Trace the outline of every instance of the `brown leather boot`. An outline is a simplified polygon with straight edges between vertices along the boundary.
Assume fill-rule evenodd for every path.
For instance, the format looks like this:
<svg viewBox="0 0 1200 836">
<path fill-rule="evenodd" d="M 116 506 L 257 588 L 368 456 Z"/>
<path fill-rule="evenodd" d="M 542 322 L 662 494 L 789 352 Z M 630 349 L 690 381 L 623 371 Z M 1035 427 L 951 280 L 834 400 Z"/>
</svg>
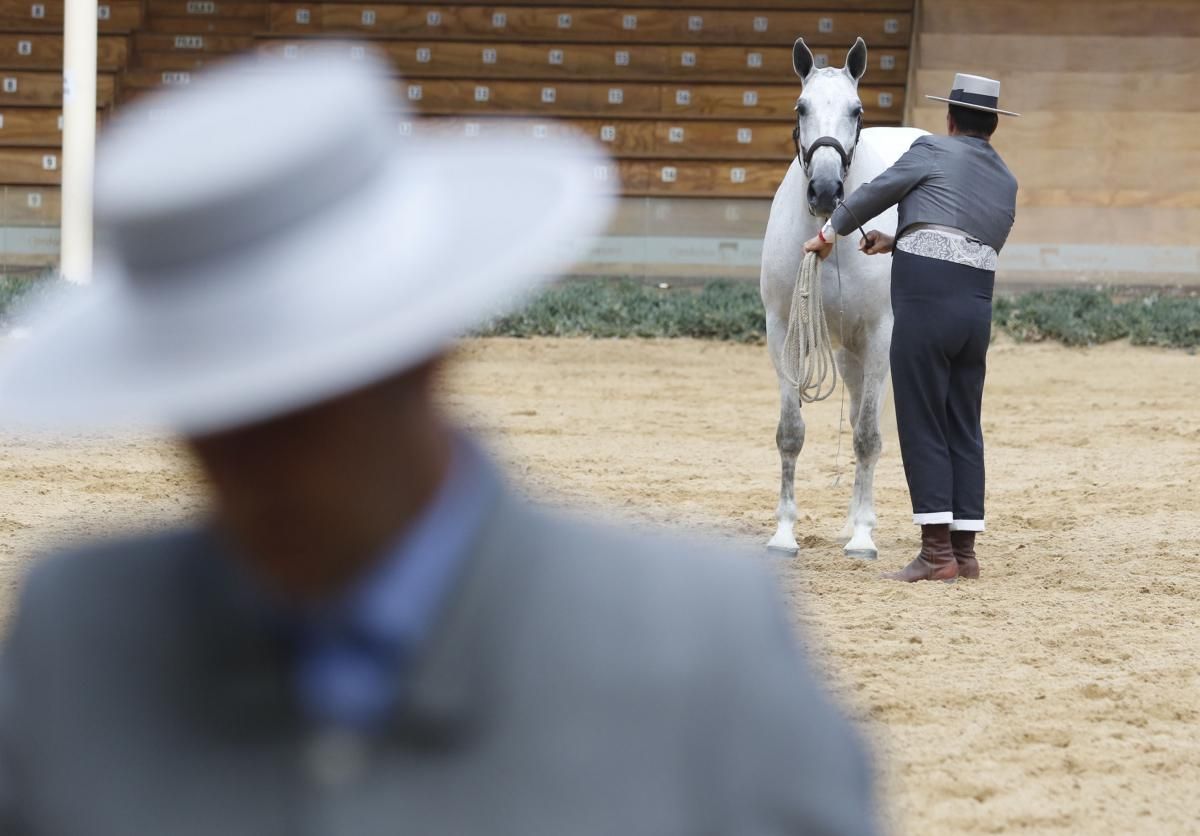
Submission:
<svg viewBox="0 0 1200 836">
<path fill-rule="evenodd" d="M 948 524 L 922 525 L 922 542 L 921 551 L 915 559 L 899 572 L 884 574 L 884 578 L 898 581 L 911 582 L 926 580 L 938 580 L 950 582 L 958 577 L 958 567 L 951 544 L 951 536 Z"/>
<path fill-rule="evenodd" d="M 972 531 L 952 531 L 951 536 L 952 548 L 957 565 L 959 577 L 967 579 L 979 579 L 980 571 L 974 546 L 975 542 L 976 532 Z"/>
</svg>

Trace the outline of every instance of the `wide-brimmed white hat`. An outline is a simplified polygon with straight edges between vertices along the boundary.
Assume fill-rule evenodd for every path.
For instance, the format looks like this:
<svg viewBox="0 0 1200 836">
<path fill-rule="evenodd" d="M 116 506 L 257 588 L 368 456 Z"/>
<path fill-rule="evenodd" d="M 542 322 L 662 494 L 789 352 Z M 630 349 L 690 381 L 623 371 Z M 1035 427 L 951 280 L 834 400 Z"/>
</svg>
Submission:
<svg viewBox="0 0 1200 836">
<path fill-rule="evenodd" d="M 75 291 L 32 322 L 33 338 L 5 345 L 0 355 L 0 429 L 16 425 L 93 428 L 148 425 L 195 435 L 235 427 L 311 405 L 397 373 L 444 350 L 451 341 L 565 266 L 609 217 L 612 201 L 601 190 L 594 171 L 607 160 L 589 142 L 522 138 L 401 139 L 398 128 L 402 107 L 387 65 L 373 59 L 353 62 L 324 53 L 292 61 L 234 60 L 188 90 L 155 95 L 132 107 L 100 143 L 96 176 L 97 268 L 91 286 Z"/>
<path fill-rule="evenodd" d="M 976 75 L 959 73 L 955 76 L 950 97 L 942 97 L 927 95 L 928 99 L 946 102 L 961 107 L 1009 116 L 1020 116 L 1020 114 L 998 108 L 1001 85 L 999 81 Z"/>
</svg>

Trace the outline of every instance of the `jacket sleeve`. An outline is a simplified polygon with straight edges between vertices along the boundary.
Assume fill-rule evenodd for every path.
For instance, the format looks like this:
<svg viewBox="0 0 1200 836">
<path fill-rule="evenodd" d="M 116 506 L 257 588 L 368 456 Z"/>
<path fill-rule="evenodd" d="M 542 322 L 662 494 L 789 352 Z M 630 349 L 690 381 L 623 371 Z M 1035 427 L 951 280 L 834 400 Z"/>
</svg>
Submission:
<svg viewBox="0 0 1200 836">
<path fill-rule="evenodd" d="M 913 189 L 922 183 L 935 169 L 935 148 L 922 137 L 917 139 L 909 149 L 889 168 L 851 193 L 832 215 L 830 220 L 835 232 L 840 235 L 846 235 L 853 231 L 860 223 L 864 225 L 890 207 L 897 204 Z"/>
<path fill-rule="evenodd" d="M 719 792 L 728 794 L 715 832 L 760 834 L 764 836 L 876 836 L 879 832 L 872 766 L 858 735 L 823 689 L 822 678 L 811 667 L 796 639 L 774 582 L 765 578 L 740 601 L 747 615 L 736 631 L 736 661 L 723 684 L 725 711 L 714 725 L 722 730 L 720 752 L 715 758 L 723 773 Z"/>
<path fill-rule="evenodd" d="M 23 816 L 22 801 L 27 795 L 26 776 L 28 736 L 24 730 L 28 717 L 23 709 L 28 702 L 26 689 L 30 658 L 36 659 L 36 643 L 29 634 L 33 628 L 31 624 L 28 582 L 21 593 L 16 615 L 0 648 L 0 834 L 15 836 L 32 832 L 32 828 Z"/>
</svg>

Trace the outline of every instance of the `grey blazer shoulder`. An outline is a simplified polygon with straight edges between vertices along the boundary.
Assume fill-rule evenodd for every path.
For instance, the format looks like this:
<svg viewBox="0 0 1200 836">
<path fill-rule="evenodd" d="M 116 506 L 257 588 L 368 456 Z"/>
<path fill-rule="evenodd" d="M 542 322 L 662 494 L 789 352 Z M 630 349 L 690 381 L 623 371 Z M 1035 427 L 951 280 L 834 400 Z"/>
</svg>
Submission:
<svg viewBox="0 0 1200 836">
<path fill-rule="evenodd" d="M 574 834 L 868 834 L 876 832 L 870 768 L 857 738 L 818 685 L 796 645 L 771 576 L 763 565 L 667 539 L 638 536 L 537 511 L 506 495 L 500 500 L 391 724 L 373 734 L 360 771 L 331 788 L 310 755 L 318 735 L 291 706 L 284 659 L 240 602 L 224 548 L 212 532 L 196 530 L 103 545 L 40 561 L 30 574 L 0 660 L 0 833 L 394 833 L 397 820 L 418 823 L 421 833 Z"/>
<path fill-rule="evenodd" d="M 998 252 L 1003 248 L 1015 220 L 1018 182 L 989 141 L 971 137 L 926 135 L 918 138 L 893 166 L 852 192 L 830 219 L 838 234 L 850 234 L 856 226 L 855 217 L 864 224 L 893 205 L 899 208 L 898 235 L 915 223 L 931 223 L 960 229 L 988 244 Z"/>
</svg>

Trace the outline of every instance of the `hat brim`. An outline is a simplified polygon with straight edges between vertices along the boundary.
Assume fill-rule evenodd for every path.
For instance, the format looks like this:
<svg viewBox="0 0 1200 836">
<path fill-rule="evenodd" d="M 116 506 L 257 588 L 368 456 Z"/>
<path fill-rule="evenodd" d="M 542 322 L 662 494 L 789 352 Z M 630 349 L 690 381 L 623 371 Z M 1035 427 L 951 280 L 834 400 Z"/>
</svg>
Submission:
<svg viewBox="0 0 1200 836">
<path fill-rule="evenodd" d="M 576 259 L 589 238 L 601 232 L 614 202 L 594 168 L 609 162 L 588 143 L 514 136 L 486 140 L 407 141 L 381 176 L 363 193 L 254 251 L 219 255 L 185 274 L 170 276 L 151 292 L 134 292 L 118 268 L 98 268 L 92 284 L 32 323 L 33 337 L 8 347 L 0 367 L 0 423 L 60 429 L 148 428 L 198 435 L 247 424 L 309 406 L 399 372 L 445 350 L 452 341 L 493 314 L 518 304 L 526 293 Z"/>
<path fill-rule="evenodd" d="M 950 98 L 926 95 L 927 99 L 945 102 L 960 107 L 1007 116 L 1020 117 L 1021 114 L 996 108 L 992 108 L 949 99 Z"/>
</svg>

